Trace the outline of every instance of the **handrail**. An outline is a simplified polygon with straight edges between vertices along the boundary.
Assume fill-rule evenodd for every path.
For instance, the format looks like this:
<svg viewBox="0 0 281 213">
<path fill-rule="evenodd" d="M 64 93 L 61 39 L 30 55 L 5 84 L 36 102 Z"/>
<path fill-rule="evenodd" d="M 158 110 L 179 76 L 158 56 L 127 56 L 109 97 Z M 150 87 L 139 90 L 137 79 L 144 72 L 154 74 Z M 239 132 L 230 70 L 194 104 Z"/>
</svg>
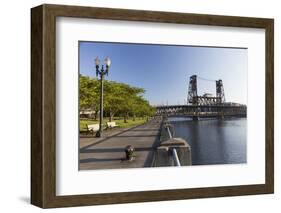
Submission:
<svg viewBox="0 0 281 213">
<path fill-rule="evenodd" d="M 173 148 L 172 151 L 173 158 L 175 165 L 176 166 L 180 167 L 181 165 L 178 157 L 177 152 L 175 148 Z"/>
<path fill-rule="evenodd" d="M 174 165 L 179 167 L 180 166 L 181 166 L 178 156 L 177 151 L 175 148 L 172 148 L 172 154 Z M 169 135 L 169 138 L 172 139 L 173 137 L 171 133 L 170 126 L 171 128 L 170 124 L 166 124 L 166 128 Z"/>
<path fill-rule="evenodd" d="M 172 139 L 173 138 L 169 127 L 168 125 L 166 126 L 169 136 L 169 138 Z"/>
</svg>

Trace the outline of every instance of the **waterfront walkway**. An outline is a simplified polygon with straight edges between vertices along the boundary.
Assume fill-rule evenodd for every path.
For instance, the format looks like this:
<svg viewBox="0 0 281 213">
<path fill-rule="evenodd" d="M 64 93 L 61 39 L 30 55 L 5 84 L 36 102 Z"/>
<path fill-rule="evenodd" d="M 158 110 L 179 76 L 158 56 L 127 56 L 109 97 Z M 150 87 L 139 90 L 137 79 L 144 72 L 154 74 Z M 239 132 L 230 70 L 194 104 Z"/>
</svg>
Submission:
<svg viewBox="0 0 281 213">
<path fill-rule="evenodd" d="M 80 170 L 98 169 L 139 168 L 146 167 L 150 167 L 153 159 L 153 154 L 155 147 L 159 145 L 159 137 L 161 121 L 160 119 L 153 119 L 145 124 L 132 128 L 124 130 L 117 129 L 110 131 L 112 132 L 105 133 L 105 138 L 80 138 Z M 132 145 L 136 151 L 136 159 L 131 162 L 125 160 L 125 154 L 124 150 L 127 145 Z"/>
</svg>

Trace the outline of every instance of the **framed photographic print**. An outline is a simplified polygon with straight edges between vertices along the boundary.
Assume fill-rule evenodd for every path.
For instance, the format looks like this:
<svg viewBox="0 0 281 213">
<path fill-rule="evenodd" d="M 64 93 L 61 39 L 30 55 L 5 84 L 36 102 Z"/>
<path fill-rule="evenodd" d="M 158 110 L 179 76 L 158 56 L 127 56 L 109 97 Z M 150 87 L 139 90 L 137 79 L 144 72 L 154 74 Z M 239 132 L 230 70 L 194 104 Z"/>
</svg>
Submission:
<svg viewBox="0 0 281 213">
<path fill-rule="evenodd" d="M 273 193 L 274 189 L 274 45 L 274 19 L 192 14 L 58 5 L 42 5 L 31 9 L 31 88 L 31 124 L 31 204 L 44 208 L 184 199 Z"/>
</svg>

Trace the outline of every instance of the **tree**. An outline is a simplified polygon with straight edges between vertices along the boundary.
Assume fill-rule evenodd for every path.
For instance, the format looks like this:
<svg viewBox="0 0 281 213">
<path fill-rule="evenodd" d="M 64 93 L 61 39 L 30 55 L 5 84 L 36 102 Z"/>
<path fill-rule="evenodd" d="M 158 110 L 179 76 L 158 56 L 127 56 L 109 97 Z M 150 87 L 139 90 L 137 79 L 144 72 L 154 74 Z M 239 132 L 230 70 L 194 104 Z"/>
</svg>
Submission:
<svg viewBox="0 0 281 213">
<path fill-rule="evenodd" d="M 132 115 L 134 120 L 136 116 L 150 116 L 153 112 L 153 107 L 151 107 L 149 103 L 143 96 L 145 92 L 144 88 L 134 87 L 127 84 L 112 81 L 104 80 L 104 112 L 109 115 L 109 120 L 112 121 L 115 115 L 124 116 L 124 122 L 127 122 L 127 118 Z M 80 90 L 79 88 L 80 96 L 80 109 L 85 109 L 89 108 L 94 109 L 96 113 L 99 111 L 100 93 L 100 84 L 98 79 L 80 75 Z"/>
<path fill-rule="evenodd" d="M 122 110 L 122 105 L 124 100 L 123 93 L 124 95 L 124 91 L 121 90 L 123 89 L 121 84 L 113 81 L 105 81 L 104 86 L 104 107 L 105 111 L 109 113 L 109 119 L 110 123 L 112 121 L 115 114 Z"/>
<path fill-rule="evenodd" d="M 120 113 L 123 115 L 125 124 L 130 114 L 134 114 L 134 112 L 138 106 L 135 104 L 138 97 L 144 93 L 146 91 L 142 88 L 134 87 L 132 87 L 129 85 L 125 84 L 121 84 L 121 91 L 122 103 L 120 107 Z"/>
<path fill-rule="evenodd" d="M 80 106 L 80 110 L 87 109 L 91 109 L 95 111 L 96 113 L 94 114 L 97 114 L 98 108 L 98 97 L 99 99 L 98 92 L 98 80 L 96 79 L 85 76 L 80 75 L 79 82 L 79 94 Z"/>
</svg>

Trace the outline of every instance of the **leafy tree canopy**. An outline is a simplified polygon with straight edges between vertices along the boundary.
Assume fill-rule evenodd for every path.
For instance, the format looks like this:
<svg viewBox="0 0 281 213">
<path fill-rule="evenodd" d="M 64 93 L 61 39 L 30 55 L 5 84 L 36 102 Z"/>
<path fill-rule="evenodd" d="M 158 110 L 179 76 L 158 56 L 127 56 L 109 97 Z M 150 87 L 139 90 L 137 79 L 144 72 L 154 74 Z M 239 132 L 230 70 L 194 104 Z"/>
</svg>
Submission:
<svg viewBox="0 0 281 213">
<path fill-rule="evenodd" d="M 112 81 L 104 80 L 104 112 L 108 114 L 112 118 L 115 116 L 125 116 L 123 117 L 132 116 L 150 116 L 154 114 L 155 110 L 143 96 L 146 91 L 142 88 L 136 87 L 126 84 L 118 82 Z M 80 75 L 80 86 L 79 90 L 80 94 L 80 109 L 91 109 L 97 111 L 99 110 L 100 81 L 96 78 L 91 78 L 87 76 Z"/>
</svg>

